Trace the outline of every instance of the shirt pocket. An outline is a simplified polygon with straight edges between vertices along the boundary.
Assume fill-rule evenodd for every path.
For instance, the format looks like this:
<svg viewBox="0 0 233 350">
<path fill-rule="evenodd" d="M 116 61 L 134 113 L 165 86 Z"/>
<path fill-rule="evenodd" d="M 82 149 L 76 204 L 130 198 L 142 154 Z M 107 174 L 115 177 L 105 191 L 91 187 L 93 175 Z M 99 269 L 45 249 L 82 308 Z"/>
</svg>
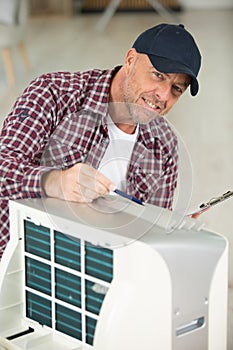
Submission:
<svg viewBox="0 0 233 350">
<path fill-rule="evenodd" d="M 161 177 L 163 174 L 163 161 L 162 154 L 157 154 L 155 157 L 153 150 L 146 150 L 144 149 L 142 153 L 137 158 L 135 162 L 132 161 L 129 167 L 127 178 L 128 182 L 128 186 L 130 193 L 135 195 L 136 197 L 142 199 L 140 200 L 146 201 L 151 195 L 151 193 L 154 193 L 159 189 L 161 181 Z"/>
<path fill-rule="evenodd" d="M 69 168 L 70 167 L 77 163 L 85 161 L 86 155 L 87 152 L 82 151 L 82 150 L 78 145 L 74 144 L 70 146 L 62 144 L 63 143 L 52 142 L 54 143 L 50 143 L 43 153 L 43 154 L 41 158 L 41 165 L 46 166 L 53 167 L 61 169 Z"/>
<path fill-rule="evenodd" d="M 128 178 L 129 184 L 129 188 L 130 192 L 136 196 L 136 197 L 144 200 L 150 197 L 150 193 L 155 193 L 158 189 L 160 185 L 160 179 L 159 172 L 155 171 L 154 173 L 146 173 L 141 170 L 143 169 L 138 168 L 133 171 Z"/>
</svg>

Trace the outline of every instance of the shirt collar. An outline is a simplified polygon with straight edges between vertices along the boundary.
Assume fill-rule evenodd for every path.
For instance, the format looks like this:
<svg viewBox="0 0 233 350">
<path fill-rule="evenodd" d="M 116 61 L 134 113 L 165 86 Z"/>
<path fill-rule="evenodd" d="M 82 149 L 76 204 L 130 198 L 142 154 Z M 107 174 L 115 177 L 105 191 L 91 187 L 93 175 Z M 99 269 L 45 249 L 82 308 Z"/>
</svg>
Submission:
<svg viewBox="0 0 233 350">
<path fill-rule="evenodd" d="M 121 67 L 122 66 L 117 66 L 113 68 L 114 69 L 101 71 L 101 73 L 99 77 L 94 83 L 93 87 L 90 91 L 88 97 L 88 98 L 85 104 L 85 110 L 90 111 L 94 113 L 96 113 L 96 115 L 100 117 L 101 122 L 102 126 L 107 124 L 107 119 L 106 117 L 107 115 L 109 98 L 110 90 L 111 83 L 114 76 Z"/>
</svg>

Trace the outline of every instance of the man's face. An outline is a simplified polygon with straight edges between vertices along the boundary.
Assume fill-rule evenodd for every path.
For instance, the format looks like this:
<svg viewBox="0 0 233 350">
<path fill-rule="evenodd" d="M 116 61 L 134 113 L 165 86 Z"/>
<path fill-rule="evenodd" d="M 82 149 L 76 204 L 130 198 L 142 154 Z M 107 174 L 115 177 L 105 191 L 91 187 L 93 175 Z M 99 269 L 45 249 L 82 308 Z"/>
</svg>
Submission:
<svg viewBox="0 0 233 350">
<path fill-rule="evenodd" d="M 187 74 L 176 73 L 168 74 L 162 73 L 156 70 L 151 63 L 147 55 L 137 53 L 134 49 L 130 49 L 127 54 L 125 64 L 126 77 L 123 84 L 123 99 L 127 106 L 131 119 L 136 123 L 146 123 L 153 119 L 159 115 L 164 115 L 168 112 L 190 84 L 190 78 Z M 139 113 L 139 110 L 143 111 L 143 113 Z"/>
</svg>

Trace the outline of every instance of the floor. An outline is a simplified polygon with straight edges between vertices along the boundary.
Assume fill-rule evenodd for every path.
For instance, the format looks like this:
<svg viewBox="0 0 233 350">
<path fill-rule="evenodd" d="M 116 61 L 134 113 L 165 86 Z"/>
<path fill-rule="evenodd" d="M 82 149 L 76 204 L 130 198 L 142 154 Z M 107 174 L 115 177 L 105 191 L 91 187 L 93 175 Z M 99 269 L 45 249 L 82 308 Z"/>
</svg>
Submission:
<svg viewBox="0 0 233 350">
<path fill-rule="evenodd" d="M 182 138 L 186 149 L 190 156 L 193 174 L 190 184 L 192 191 L 190 203 L 190 210 L 213 197 L 220 195 L 229 190 L 233 190 L 233 130 L 232 93 L 233 71 L 232 67 L 233 57 L 233 10 L 202 10 L 188 11 L 178 14 L 177 22 L 184 23 L 189 30 L 193 33 L 202 51 L 203 63 L 200 75 L 200 94 L 193 99 L 187 92 L 170 113 L 168 118 Z M 29 72 L 25 72 L 17 51 L 14 51 L 17 79 L 17 85 L 13 88 L 7 87 L 2 63 L 0 60 L 0 125 L 15 99 L 33 78 L 44 72 L 60 70 L 83 70 L 96 67 L 101 68 L 108 68 L 122 63 L 126 51 L 139 33 L 149 27 L 165 20 L 155 13 L 119 13 L 113 17 L 103 32 L 96 31 L 96 24 L 101 15 L 78 15 L 72 18 L 34 18 L 30 20 L 26 41 L 29 56 L 33 67 Z M 229 325 L 228 350 L 233 350 L 233 335 L 230 331 L 233 327 L 233 237 L 232 233 L 233 223 L 233 198 L 225 202 L 206 213 L 199 219 L 205 222 L 206 227 L 222 234 L 228 238 L 230 247 L 229 262 Z"/>
</svg>

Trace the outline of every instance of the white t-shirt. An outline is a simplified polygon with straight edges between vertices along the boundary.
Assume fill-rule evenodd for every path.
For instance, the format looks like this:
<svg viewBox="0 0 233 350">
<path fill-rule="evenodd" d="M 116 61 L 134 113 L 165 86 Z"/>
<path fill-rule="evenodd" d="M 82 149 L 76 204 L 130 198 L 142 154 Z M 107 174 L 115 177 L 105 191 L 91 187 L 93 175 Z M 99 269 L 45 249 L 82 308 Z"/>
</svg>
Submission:
<svg viewBox="0 0 233 350">
<path fill-rule="evenodd" d="M 138 125 L 134 134 L 128 134 L 124 132 L 115 125 L 109 115 L 108 117 L 108 129 L 110 141 L 108 147 L 102 160 L 99 166 L 98 170 L 111 180 L 120 190 L 125 191 L 126 189 L 126 175 L 129 163 L 134 146 L 135 142 L 137 138 L 139 126 Z"/>
</svg>

